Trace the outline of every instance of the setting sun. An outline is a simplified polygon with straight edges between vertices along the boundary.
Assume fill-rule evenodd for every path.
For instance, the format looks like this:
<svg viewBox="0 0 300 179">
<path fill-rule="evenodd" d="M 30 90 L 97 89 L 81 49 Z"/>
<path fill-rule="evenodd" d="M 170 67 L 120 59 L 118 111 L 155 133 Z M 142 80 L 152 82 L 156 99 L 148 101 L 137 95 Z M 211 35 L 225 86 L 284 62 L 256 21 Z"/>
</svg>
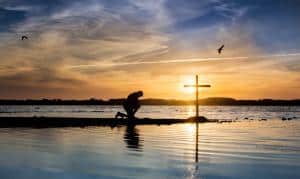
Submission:
<svg viewBox="0 0 300 179">
<path fill-rule="evenodd" d="M 191 87 L 185 87 L 185 85 L 194 85 L 195 83 L 195 77 L 191 75 L 184 75 L 186 76 L 182 76 L 180 79 L 179 87 L 181 91 L 182 92 L 186 94 L 194 94 L 195 92 L 195 88 Z"/>
<path fill-rule="evenodd" d="M 182 93 L 189 96 L 186 96 L 187 98 L 194 97 L 195 92 L 195 88 L 194 86 L 196 82 L 195 77 L 196 76 L 190 75 L 185 75 L 180 78 L 179 88 Z M 203 76 L 199 78 L 199 85 L 203 85 L 208 83 L 209 80 L 208 80 Z M 198 91 L 201 91 L 202 87 L 198 88 Z"/>
</svg>

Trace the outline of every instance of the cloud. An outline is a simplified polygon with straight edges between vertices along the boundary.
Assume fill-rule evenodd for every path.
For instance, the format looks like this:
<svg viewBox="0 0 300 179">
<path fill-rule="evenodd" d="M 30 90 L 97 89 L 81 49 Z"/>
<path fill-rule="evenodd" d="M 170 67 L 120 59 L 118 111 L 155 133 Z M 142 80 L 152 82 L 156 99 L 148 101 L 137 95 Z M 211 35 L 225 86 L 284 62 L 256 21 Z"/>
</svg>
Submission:
<svg viewBox="0 0 300 179">
<path fill-rule="evenodd" d="M 134 10 L 147 11 L 148 9 L 138 4 L 129 3 L 127 7 L 121 8 L 117 15 L 113 8 L 107 8 L 107 4 L 102 4 L 97 1 L 90 1 L 90 5 L 85 1 L 73 3 L 69 2 L 65 2 L 61 8 L 53 4 L 36 4 L 24 3 L 20 1 L 11 2 L 2 2 L 7 9 L 21 10 L 28 11 L 30 15 L 22 21 L 12 24 L 13 33 L 9 33 L 4 36 L 6 40 L 1 42 L 0 50 L 2 57 L 0 71 L 0 78 L 1 84 L 15 88 L 21 89 L 30 86 L 30 88 L 55 88 L 70 89 L 84 84 L 91 88 L 98 86 L 97 89 L 106 88 L 104 84 L 96 85 L 94 81 L 90 81 L 90 75 L 79 73 L 75 71 L 66 70 L 65 65 L 94 62 L 96 61 L 100 63 L 125 59 L 129 59 L 137 54 L 142 54 L 139 56 L 147 56 L 151 53 L 155 54 L 156 49 L 162 48 L 166 38 L 162 36 L 142 20 L 146 18 L 134 14 Z M 24 33 L 29 36 L 29 41 L 20 41 L 16 35 Z M 49 5 L 49 10 L 43 14 L 42 10 Z M 17 81 L 19 85 L 14 85 Z M 140 43 L 142 39 L 143 44 Z"/>
<path fill-rule="evenodd" d="M 290 54 L 298 51 L 296 43 L 292 43 L 293 51 L 284 43 L 287 48 L 277 53 L 261 47 L 261 41 L 272 45 L 272 38 L 266 37 L 266 41 L 257 37 L 265 35 L 261 24 L 252 18 L 254 12 L 264 13 L 251 3 L 246 2 L 215 0 L 193 1 L 168 0 L 148 1 L 127 0 L 123 1 L 107 0 L 80 0 L 76 1 L 66 0 L 40 1 L 30 0 L 26 1 L 18 0 L 0 0 L 0 19 L 9 17 L 0 27 L 0 52 L 1 56 L 0 73 L 0 83 L 12 88 L 15 94 L 18 89 L 32 90 L 42 96 L 43 91 L 48 91 L 44 94 L 55 96 L 55 90 L 61 89 L 77 96 L 81 96 L 79 88 L 89 91 L 84 95 L 99 95 L 103 96 L 124 95 L 135 86 L 140 89 L 144 86 L 154 90 L 153 94 L 159 94 L 159 89 L 151 86 L 154 81 L 175 85 L 174 78 L 183 75 L 194 73 L 204 73 L 213 79 L 221 83 L 229 78 L 246 71 L 261 75 L 257 70 L 276 68 L 282 75 L 286 71 L 293 73 L 299 73 L 296 63 L 296 58 L 258 58 L 265 54 Z M 216 53 L 216 48 L 224 42 L 225 50 L 220 58 Z M 28 35 L 30 40 L 20 41 L 20 35 Z M 12 95 L 7 89 L 1 96 Z M 124 85 L 124 89 L 119 89 L 120 85 Z M 244 75 L 244 79 L 249 79 L 249 76 Z M 25 94 L 34 95 L 33 91 Z M 239 57 L 234 61 L 232 57 Z"/>
</svg>

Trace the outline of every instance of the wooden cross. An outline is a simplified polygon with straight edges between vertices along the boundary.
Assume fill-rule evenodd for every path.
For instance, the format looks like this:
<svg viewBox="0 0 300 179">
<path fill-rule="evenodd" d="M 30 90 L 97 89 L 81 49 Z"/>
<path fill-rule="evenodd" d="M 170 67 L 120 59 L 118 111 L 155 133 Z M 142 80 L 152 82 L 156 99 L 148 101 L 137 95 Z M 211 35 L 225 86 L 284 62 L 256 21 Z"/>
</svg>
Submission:
<svg viewBox="0 0 300 179">
<path fill-rule="evenodd" d="M 199 85 L 198 80 L 198 75 L 196 75 L 195 84 L 196 85 L 184 85 L 184 87 L 195 87 L 195 92 L 196 100 L 195 104 L 196 102 L 196 118 L 200 117 L 199 116 L 199 113 L 198 104 L 199 106 L 198 101 L 198 88 L 203 87 L 207 87 L 207 88 L 211 87 L 211 85 L 203 84 L 204 85 Z"/>
<path fill-rule="evenodd" d="M 184 85 L 184 87 L 195 87 L 196 102 L 195 100 L 196 106 L 196 131 L 195 136 L 196 134 L 196 141 L 195 139 L 196 144 L 195 157 L 195 162 L 198 162 L 198 133 L 199 129 L 198 124 L 199 113 L 198 104 L 198 88 L 203 87 L 211 87 L 211 85 L 203 84 L 205 85 L 199 85 L 198 80 L 198 75 L 196 75 L 195 84 L 196 85 Z"/>
</svg>

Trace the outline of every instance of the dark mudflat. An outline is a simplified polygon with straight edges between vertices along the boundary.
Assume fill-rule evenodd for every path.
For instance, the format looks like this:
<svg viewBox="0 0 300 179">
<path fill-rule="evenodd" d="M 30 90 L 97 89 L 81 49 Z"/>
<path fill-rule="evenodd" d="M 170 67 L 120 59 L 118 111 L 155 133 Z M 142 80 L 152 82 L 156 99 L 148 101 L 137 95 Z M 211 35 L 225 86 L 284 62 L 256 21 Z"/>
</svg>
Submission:
<svg viewBox="0 0 300 179">
<path fill-rule="evenodd" d="M 57 127 L 76 127 L 99 126 L 110 126 L 112 127 L 120 125 L 168 125 L 180 123 L 195 123 L 196 121 L 201 122 L 217 122 L 217 120 L 208 120 L 203 117 L 199 117 L 198 119 L 194 117 L 186 119 L 152 119 L 148 118 L 136 119 L 133 120 L 129 119 L 125 119 L 103 118 L 82 118 L 60 117 L 0 117 L 0 128 L 26 127 L 40 128 Z"/>
</svg>

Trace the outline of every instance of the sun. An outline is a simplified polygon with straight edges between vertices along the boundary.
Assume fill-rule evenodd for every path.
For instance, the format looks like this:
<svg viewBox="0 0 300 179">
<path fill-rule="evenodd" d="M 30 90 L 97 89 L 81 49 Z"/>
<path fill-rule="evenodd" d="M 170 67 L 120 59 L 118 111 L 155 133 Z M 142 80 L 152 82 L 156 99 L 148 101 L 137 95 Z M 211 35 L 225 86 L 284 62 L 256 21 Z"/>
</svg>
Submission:
<svg viewBox="0 0 300 179">
<path fill-rule="evenodd" d="M 180 91 L 186 94 L 191 94 L 195 93 L 195 88 L 191 87 L 185 87 L 185 85 L 194 85 L 195 83 L 195 77 L 191 75 L 187 75 L 180 77 L 180 81 L 179 85 Z"/>
<path fill-rule="evenodd" d="M 195 97 L 196 87 L 195 89 L 196 78 L 195 80 L 195 75 L 182 75 L 184 76 L 180 76 L 178 86 L 178 88 L 182 96 L 186 99 L 190 99 Z M 207 78 L 207 77 L 201 75 L 198 79 L 199 79 L 198 82 L 200 86 L 198 89 L 199 93 L 201 93 L 205 91 L 204 87 L 210 87 L 209 82 L 209 81 Z"/>
</svg>

